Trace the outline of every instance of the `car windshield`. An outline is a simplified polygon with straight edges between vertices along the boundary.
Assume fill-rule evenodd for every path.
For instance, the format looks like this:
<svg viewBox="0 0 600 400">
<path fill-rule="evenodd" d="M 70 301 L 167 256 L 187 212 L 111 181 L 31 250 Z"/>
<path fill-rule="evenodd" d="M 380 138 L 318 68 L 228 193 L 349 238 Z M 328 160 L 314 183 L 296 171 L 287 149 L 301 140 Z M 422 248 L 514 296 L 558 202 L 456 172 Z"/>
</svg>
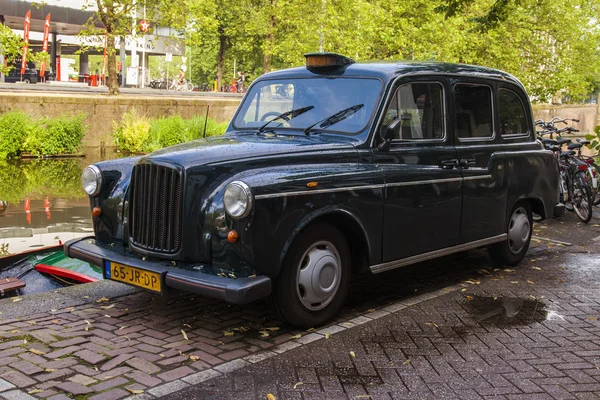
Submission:
<svg viewBox="0 0 600 400">
<path fill-rule="evenodd" d="M 370 78 L 324 78 L 318 78 L 266 80 L 253 85 L 246 97 L 233 123 L 234 128 L 263 130 L 278 129 L 304 130 L 314 125 L 309 131 L 331 131 L 352 134 L 362 131 L 370 120 L 378 100 L 382 85 L 379 80 Z M 328 118 L 349 109 L 353 112 L 345 112 L 342 118 Z"/>
</svg>

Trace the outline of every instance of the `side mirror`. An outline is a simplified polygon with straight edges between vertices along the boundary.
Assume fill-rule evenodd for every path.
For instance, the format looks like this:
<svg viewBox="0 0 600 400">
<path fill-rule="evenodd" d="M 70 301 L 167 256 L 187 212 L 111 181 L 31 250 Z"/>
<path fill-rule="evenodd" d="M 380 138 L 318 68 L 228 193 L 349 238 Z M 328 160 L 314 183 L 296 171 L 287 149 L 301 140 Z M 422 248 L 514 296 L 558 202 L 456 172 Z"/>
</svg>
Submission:
<svg viewBox="0 0 600 400">
<path fill-rule="evenodd" d="M 390 123 L 387 127 L 385 131 L 382 136 L 383 141 L 378 146 L 378 150 L 386 152 L 389 151 L 390 146 L 398 131 L 401 123 L 401 119 L 396 119 Z"/>
</svg>

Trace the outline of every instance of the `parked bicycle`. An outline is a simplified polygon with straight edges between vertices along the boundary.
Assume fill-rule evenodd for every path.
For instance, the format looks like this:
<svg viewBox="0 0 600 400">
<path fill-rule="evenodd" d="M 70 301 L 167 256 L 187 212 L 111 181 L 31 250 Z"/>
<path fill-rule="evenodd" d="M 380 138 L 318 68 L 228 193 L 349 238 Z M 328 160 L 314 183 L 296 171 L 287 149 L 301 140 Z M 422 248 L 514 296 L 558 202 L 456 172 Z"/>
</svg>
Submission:
<svg viewBox="0 0 600 400">
<path fill-rule="evenodd" d="M 562 119 L 554 117 L 551 121 L 547 122 L 540 120 L 536 120 L 536 125 L 541 127 L 542 131 L 538 132 L 538 136 L 545 148 L 553 152 L 558 161 L 559 174 L 560 178 L 559 186 L 560 190 L 560 202 L 565 203 L 566 208 L 575 212 L 577 216 L 581 221 L 586 223 L 590 221 L 592 216 L 592 207 L 593 201 L 592 190 L 588 181 L 587 173 L 590 168 L 588 163 L 579 158 L 576 151 L 570 148 L 566 151 L 562 151 L 562 146 L 572 144 L 571 140 L 566 138 L 561 137 L 561 133 L 571 133 L 577 131 L 572 128 L 558 129 L 555 125 L 556 122 L 561 122 L 567 125 L 567 121 L 579 122 L 578 120 L 572 119 Z M 543 138 L 546 134 L 550 138 Z M 540 219 L 539 216 L 533 219 Z M 554 140 L 555 134 L 557 138 Z"/>
</svg>

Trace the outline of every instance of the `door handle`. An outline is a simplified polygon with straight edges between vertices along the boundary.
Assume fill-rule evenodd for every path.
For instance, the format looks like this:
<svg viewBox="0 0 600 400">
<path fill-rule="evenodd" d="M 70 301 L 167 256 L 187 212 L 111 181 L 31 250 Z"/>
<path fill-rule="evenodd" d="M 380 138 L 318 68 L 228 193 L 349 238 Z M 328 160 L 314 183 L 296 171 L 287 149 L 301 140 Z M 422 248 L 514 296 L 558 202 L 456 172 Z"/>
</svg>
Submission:
<svg viewBox="0 0 600 400">
<path fill-rule="evenodd" d="M 461 159 L 459 162 L 461 167 L 465 169 L 467 169 L 471 166 L 474 166 L 476 162 L 476 160 L 474 159 Z"/>
<path fill-rule="evenodd" d="M 440 166 L 441 168 L 446 169 L 451 169 L 455 167 L 459 167 L 459 161 L 456 159 L 451 159 L 449 160 L 445 160 L 441 161 Z"/>
</svg>

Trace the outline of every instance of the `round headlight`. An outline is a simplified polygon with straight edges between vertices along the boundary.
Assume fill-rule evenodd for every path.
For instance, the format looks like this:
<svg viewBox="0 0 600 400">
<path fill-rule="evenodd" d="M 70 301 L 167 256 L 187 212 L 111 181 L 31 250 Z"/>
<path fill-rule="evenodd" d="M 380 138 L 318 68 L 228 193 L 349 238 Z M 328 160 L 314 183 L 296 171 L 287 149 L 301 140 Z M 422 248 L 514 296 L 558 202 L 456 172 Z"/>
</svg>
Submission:
<svg viewBox="0 0 600 400">
<path fill-rule="evenodd" d="M 100 169 L 94 165 L 90 165 L 84 169 L 81 178 L 83 188 L 86 193 L 91 196 L 95 196 L 99 194 L 102 184 L 102 175 Z"/>
<path fill-rule="evenodd" d="M 229 184 L 225 190 L 224 197 L 224 205 L 227 212 L 232 218 L 238 219 L 246 217 L 252 211 L 252 196 L 250 188 L 243 182 L 239 181 L 234 181 Z"/>
</svg>

